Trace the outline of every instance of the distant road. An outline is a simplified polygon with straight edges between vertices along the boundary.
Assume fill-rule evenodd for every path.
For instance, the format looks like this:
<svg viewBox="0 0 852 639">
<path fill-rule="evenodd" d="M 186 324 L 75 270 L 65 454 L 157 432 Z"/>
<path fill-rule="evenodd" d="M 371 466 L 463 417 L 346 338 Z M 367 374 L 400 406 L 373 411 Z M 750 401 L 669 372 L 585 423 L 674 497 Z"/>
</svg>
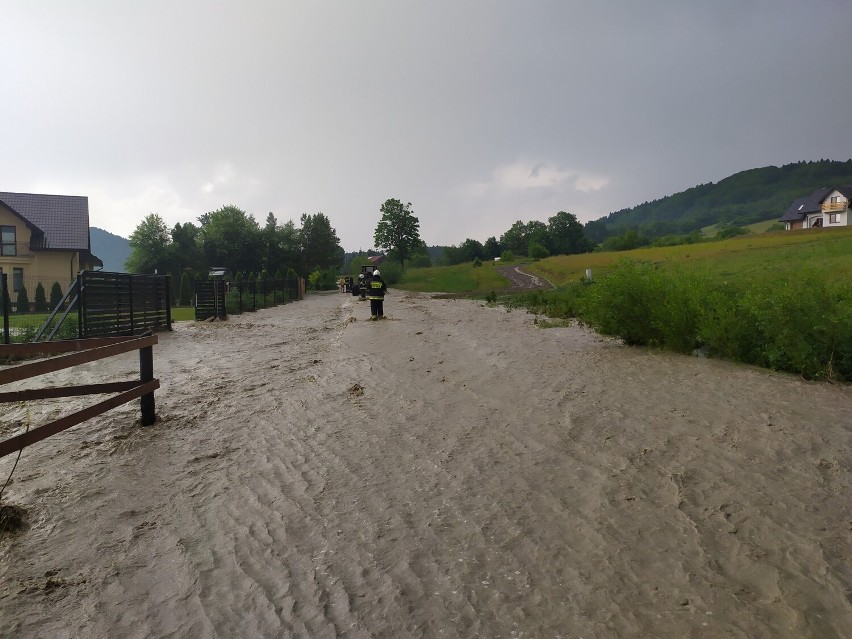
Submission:
<svg viewBox="0 0 852 639">
<path fill-rule="evenodd" d="M 497 271 L 510 280 L 512 289 L 538 289 L 545 288 L 550 289 L 555 288 L 554 285 L 545 279 L 525 272 L 518 266 L 498 266 Z"/>
</svg>

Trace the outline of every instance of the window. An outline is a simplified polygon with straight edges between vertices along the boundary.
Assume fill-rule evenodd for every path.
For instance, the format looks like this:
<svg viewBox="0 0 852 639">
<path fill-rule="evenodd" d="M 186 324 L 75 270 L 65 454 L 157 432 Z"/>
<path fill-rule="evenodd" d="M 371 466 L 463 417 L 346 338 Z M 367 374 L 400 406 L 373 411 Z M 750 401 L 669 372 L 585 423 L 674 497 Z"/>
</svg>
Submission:
<svg viewBox="0 0 852 639">
<path fill-rule="evenodd" d="M 23 286 L 23 268 L 13 268 L 12 289 L 14 292 L 18 292 Z"/>
<path fill-rule="evenodd" d="M 4 226 L 0 226 L 0 256 L 16 256 L 16 226 Z"/>
<path fill-rule="evenodd" d="M 830 199 L 830 203 L 835 204 L 839 202 L 840 201 L 839 196 L 832 196 Z"/>
<path fill-rule="evenodd" d="M 839 214 L 835 213 L 833 213 L 829 215 L 829 223 L 831 224 L 835 224 L 839 223 Z"/>
</svg>

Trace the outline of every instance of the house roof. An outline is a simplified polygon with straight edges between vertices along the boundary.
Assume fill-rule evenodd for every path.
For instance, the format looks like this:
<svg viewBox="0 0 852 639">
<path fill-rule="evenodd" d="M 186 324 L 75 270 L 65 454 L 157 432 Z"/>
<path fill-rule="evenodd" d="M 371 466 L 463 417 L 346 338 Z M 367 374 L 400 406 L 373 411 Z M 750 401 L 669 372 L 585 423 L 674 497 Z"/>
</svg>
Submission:
<svg viewBox="0 0 852 639">
<path fill-rule="evenodd" d="M 839 186 L 832 189 L 839 192 L 848 199 L 852 199 L 852 186 L 847 185 L 845 186 Z"/>
<path fill-rule="evenodd" d="M 0 203 L 4 204 L 27 223 L 34 232 L 40 231 L 43 235 L 40 247 L 46 249 L 73 250 L 90 250 L 88 200 L 87 196 L 44 195 L 36 194 L 0 192 Z"/>
<path fill-rule="evenodd" d="M 822 211 L 820 205 L 822 201 L 834 188 L 822 188 L 815 191 L 810 195 L 801 197 L 794 200 L 785 212 L 780 221 L 787 222 L 802 220 L 808 214 Z"/>
</svg>

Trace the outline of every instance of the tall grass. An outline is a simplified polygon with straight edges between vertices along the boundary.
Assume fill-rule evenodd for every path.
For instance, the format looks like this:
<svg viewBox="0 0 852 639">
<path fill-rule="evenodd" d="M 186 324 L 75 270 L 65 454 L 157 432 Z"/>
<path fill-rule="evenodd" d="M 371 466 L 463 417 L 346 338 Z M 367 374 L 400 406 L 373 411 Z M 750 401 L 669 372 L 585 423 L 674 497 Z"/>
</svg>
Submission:
<svg viewBox="0 0 852 639">
<path fill-rule="evenodd" d="M 610 269 L 607 275 L 590 284 L 573 283 L 554 291 L 538 291 L 518 297 L 514 303 L 553 317 L 573 317 L 603 333 L 619 337 L 630 345 L 646 345 L 686 353 L 701 349 L 709 355 L 799 374 L 806 378 L 852 381 L 852 282 L 827 280 L 822 272 L 802 270 L 774 281 L 759 279 L 731 283 L 719 279 L 701 268 L 682 265 L 657 265 L 623 260 Z"/>
</svg>

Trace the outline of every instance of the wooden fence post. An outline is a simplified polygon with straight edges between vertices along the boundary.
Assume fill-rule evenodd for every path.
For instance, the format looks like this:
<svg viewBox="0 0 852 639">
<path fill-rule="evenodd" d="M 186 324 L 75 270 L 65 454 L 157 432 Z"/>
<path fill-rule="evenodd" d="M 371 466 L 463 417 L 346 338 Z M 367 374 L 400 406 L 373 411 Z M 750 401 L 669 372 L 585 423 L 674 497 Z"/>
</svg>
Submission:
<svg viewBox="0 0 852 639">
<path fill-rule="evenodd" d="M 140 382 L 144 383 L 153 380 L 153 346 L 149 346 L 139 349 L 140 375 Z M 147 426 L 152 425 L 156 421 L 154 392 L 144 395 L 140 398 L 141 410 L 141 422 L 143 426 Z"/>
</svg>

